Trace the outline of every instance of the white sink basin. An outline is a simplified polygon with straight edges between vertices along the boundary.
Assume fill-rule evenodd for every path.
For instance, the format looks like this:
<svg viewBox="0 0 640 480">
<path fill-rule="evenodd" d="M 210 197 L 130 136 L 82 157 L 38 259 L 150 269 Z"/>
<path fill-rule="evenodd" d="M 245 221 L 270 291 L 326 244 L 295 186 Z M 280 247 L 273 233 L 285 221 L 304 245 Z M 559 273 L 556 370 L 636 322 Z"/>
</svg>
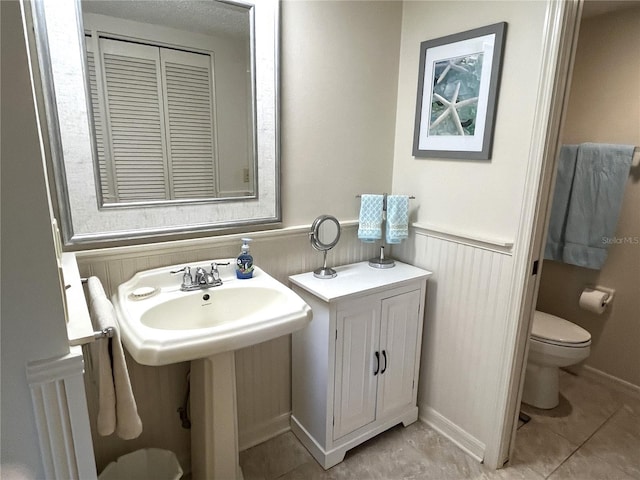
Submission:
<svg viewBox="0 0 640 480">
<path fill-rule="evenodd" d="M 219 266 L 222 285 L 206 289 L 187 292 L 180 291 L 182 276 L 169 273 L 183 266 L 170 266 L 138 273 L 128 281 L 119 286 L 113 300 L 118 316 L 122 339 L 128 351 L 139 364 L 156 366 L 208 357 L 224 352 L 231 351 L 291 333 L 307 325 L 311 319 L 311 309 L 298 295 L 256 266 L 253 278 L 240 280 L 235 277 L 235 263 L 232 259 L 229 266 Z M 147 296 L 134 296 L 140 292 L 149 293 L 150 287 L 156 289 L 154 294 Z M 208 269 L 211 261 L 202 265 L 191 265 L 193 271 L 199 266 Z"/>
</svg>

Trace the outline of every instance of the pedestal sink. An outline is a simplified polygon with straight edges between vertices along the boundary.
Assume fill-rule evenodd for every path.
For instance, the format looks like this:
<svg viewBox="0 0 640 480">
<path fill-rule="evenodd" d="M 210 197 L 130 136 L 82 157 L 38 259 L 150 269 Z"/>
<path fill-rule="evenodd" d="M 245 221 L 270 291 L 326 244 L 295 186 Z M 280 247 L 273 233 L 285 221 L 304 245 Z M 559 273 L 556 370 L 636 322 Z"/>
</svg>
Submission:
<svg viewBox="0 0 640 480">
<path fill-rule="evenodd" d="M 181 277 L 170 274 L 182 266 L 171 266 L 140 272 L 119 287 L 113 298 L 119 321 L 123 343 L 133 358 L 140 364 L 155 366 L 191 360 L 192 474 L 193 480 L 243 478 L 238 461 L 237 411 L 234 350 L 289 334 L 307 325 L 311 319 L 311 309 L 299 296 L 257 266 L 251 279 L 240 280 L 235 277 L 234 260 L 216 260 L 217 265 L 230 261 L 230 266 L 219 266 L 222 285 L 205 289 L 186 292 L 180 290 Z M 210 268 L 212 261 L 191 267 Z"/>
</svg>

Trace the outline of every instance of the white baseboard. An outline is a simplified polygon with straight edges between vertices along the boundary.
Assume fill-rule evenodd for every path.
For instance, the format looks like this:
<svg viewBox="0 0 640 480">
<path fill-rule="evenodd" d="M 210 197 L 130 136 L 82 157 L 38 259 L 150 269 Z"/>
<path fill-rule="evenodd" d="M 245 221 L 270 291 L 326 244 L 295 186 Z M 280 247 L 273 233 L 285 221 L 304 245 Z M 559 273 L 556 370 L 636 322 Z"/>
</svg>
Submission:
<svg viewBox="0 0 640 480">
<path fill-rule="evenodd" d="M 287 412 L 276 417 L 270 419 L 257 425 L 254 425 L 250 428 L 239 432 L 239 450 L 242 451 L 264 442 L 281 434 L 291 430 L 290 423 L 291 412 Z"/>
<path fill-rule="evenodd" d="M 454 443 L 460 448 L 479 462 L 483 462 L 485 451 L 485 444 L 483 443 L 427 405 L 422 404 L 420 407 L 420 420 L 428 425 L 432 428 L 446 437 Z"/>
<path fill-rule="evenodd" d="M 322 467 L 324 470 L 330 468 L 343 460 L 345 453 L 346 452 L 342 450 L 337 453 L 334 451 L 327 452 L 292 414 L 291 419 L 291 428 L 294 434 Z"/>
<path fill-rule="evenodd" d="M 577 372 L 577 375 L 591 379 L 616 391 L 630 396 L 636 399 L 640 400 L 640 386 L 631 383 L 584 364 Z"/>
</svg>

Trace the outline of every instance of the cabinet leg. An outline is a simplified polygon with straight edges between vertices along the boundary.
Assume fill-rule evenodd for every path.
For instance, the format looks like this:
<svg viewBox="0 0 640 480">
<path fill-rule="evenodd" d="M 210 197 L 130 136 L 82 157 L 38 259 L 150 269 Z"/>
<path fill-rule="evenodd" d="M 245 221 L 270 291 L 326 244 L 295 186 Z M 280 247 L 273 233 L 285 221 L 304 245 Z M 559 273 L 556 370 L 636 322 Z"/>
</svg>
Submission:
<svg viewBox="0 0 640 480">
<path fill-rule="evenodd" d="M 414 408 L 406 414 L 402 419 L 402 423 L 405 428 L 418 420 L 418 409 L 419 408 L 415 407 Z"/>
</svg>

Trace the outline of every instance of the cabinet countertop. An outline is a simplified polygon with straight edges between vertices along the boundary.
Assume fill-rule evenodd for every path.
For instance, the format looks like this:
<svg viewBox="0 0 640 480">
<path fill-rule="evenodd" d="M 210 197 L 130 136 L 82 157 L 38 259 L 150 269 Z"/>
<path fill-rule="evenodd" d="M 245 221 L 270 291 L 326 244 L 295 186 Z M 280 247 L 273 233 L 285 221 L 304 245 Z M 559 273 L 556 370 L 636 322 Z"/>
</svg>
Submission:
<svg viewBox="0 0 640 480">
<path fill-rule="evenodd" d="M 314 277 L 312 272 L 295 275 L 288 277 L 291 283 L 311 293 L 327 302 L 345 298 L 356 294 L 403 283 L 408 281 L 428 278 L 433 272 L 396 261 L 394 268 L 380 269 L 369 266 L 368 261 L 336 267 L 337 277 L 330 279 L 321 279 Z"/>
</svg>

